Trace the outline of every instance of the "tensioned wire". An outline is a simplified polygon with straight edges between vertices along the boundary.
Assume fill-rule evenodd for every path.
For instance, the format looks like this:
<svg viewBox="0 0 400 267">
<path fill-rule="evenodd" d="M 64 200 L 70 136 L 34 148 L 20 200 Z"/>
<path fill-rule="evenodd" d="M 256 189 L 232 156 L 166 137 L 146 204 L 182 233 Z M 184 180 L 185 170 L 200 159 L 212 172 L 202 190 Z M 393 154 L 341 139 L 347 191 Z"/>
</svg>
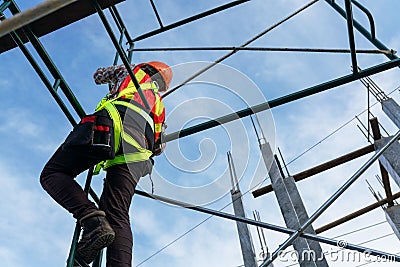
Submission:
<svg viewBox="0 0 400 267">
<path fill-rule="evenodd" d="M 186 231 L 170 242 L 162 247 L 151 255 L 142 261 L 135 266 L 137 267 L 143 264 L 161 252 L 181 239 L 210 219 L 215 215 L 211 215 L 206 218 Z M 346 122 L 331 133 L 318 142 L 302 153 L 298 156 L 291 160 L 286 166 L 292 163 L 320 144 L 327 139 L 353 121 L 355 117 L 350 120 Z M 255 189 L 257 187 L 261 186 L 265 181 L 270 178 L 267 177 L 241 195 L 244 196 Z M 232 200 L 220 209 L 217 211 L 222 211 L 227 207 L 232 204 Z M 396 90 L 400 89 L 400 85 L 393 90 L 387 95 L 393 94 Z M 368 108 L 356 115 L 359 116 L 368 110 Z M 369 107 L 372 107 L 379 103 L 378 100 Z M 341 235 L 333 238 L 340 237 L 349 234 L 348 233 Z M 363 229 L 359 229 L 354 231 L 359 231 Z M 368 227 L 363 228 L 369 228 Z M 376 225 L 371 225 L 374 226 Z"/>
</svg>

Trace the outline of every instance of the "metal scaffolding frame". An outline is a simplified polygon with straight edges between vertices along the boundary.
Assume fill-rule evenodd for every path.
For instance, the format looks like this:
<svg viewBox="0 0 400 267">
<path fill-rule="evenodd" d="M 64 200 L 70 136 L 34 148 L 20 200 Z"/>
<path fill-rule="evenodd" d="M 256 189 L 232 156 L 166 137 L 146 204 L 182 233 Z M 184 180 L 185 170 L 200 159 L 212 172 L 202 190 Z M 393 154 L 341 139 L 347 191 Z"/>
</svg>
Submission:
<svg viewBox="0 0 400 267">
<path fill-rule="evenodd" d="M 166 136 L 166 142 L 172 141 L 199 132 L 269 109 L 309 96 L 400 66 L 400 60 L 395 54 L 376 38 L 373 18 L 371 13 L 356 0 L 345 0 L 345 9 L 341 8 L 334 0 L 324 0 L 346 19 L 349 39 L 349 49 L 338 51 L 329 50 L 310 51 L 306 52 L 341 52 L 350 53 L 352 65 L 352 73 L 294 93 L 193 126 Z M 21 50 L 72 125 L 76 124 L 74 116 L 59 95 L 58 88 L 62 90 L 77 116 L 81 117 L 86 114 L 78 101 L 39 40 L 31 26 L 40 19 L 57 11 L 62 13 L 62 9 L 77 0 L 65 1 L 49 0 L 33 9 L 21 13 L 14 0 L 4 0 L 0 7 L 0 39 L 6 36 L 10 37 Z M 280 252 L 289 246 L 299 237 L 307 238 L 331 245 L 337 245 L 337 240 L 302 232 L 310 225 L 336 200 L 379 158 L 388 147 L 400 138 L 400 130 L 384 146 L 365 162 L 361 168 L 356 172 L 322 205 L 309 218 L 299 229 L 290 229 L 255 220 L 235 216 L 227 213 L 185 203 L 160 196 L 150 194 L 137 190 L 136 194 L 193 210 L 287 234 L 290 237 L 259 266 L 267 266 L 275 260 Z M 160 15 L 153 0 L 150 0 L 153 10 L 160 25 L 160 28 L 132 39 L 115 6 L 108 7 L 111 14 L 120 32 L 120 40 L 116 38 L 108 21 L 98 0 L 89 0 L 98 14 L 117 52 L 115 62 L 120 58 L 129 71 L 132 51 L 150 51 L 150 49 L 133 49 L 133 43 L 138 41 L 186 24 L 249 1 L 250 0 L 238 0 L 166 26 L 163 25 Z M 373 53 L 384 53 L 390 60 L 363 70 L 359 69 L 357 63 L 357 53 L 372 53 L 372 51 L 360 51 L 355 49 L 354 34 L 354 28 L 379 49 Z M 218 50 L 233 50 L 225 56 L 215 61 L 215 63 L 200 71 L 190 78 L 164 95 L 166 97 L 194 78 L 241 50 L 252 50 L 246 46 L 263 35 L 318 1 L 314 0 L 285 19 L 269 28 L 239 47 L 225 47 Z M 372 152 L 371 145 L 335 160 L 298 174 L 303 179 L 318 172 Z M 399 195 L 390 193 L 387 198 L 320 228 L 315 231 L 319 233 L 386 203 L 391 204 Z M 25 45 L 27 41 L 31 43 L 55 80 L 52 84 Z M 368 16 L 370 24 L 370 32 L 354 19 L 352 13 L 353 4 Z M 382 256 L 392 256 L 395 260 L 400 262 L 400 256 L 371 249 L 351 244 L 345 248 L 362 252 L 369 251 L 371 255 Z M 74 235 L 67 264 L 68 267 L 73 266 L 75 258 L 75 249 L 80 230 L 78 223 Z M 95 192 L 90 187 L 93 169 L 89 169 L 85 183 L 84 191 L 92 196 L 94 200 L 98 202 L 98 198 Z M 131 70 L 129 73 L 142 98 L 144 103 L 148 106 L 139 84 Z M 128 56 L 122 48 L 122 41 L 125 36 L 130 47 Z M 7 8 L 15 16 L 7 20 L 3 13 Z M 101 266 L 101 254 L 94 262 L 93 266 Z M 158 50 L 174 50 L 171 48 L 158 48 Z M 78 258 L 78 263 L 82 266 L 89 266 L 81 262 Z"/>
</svg>

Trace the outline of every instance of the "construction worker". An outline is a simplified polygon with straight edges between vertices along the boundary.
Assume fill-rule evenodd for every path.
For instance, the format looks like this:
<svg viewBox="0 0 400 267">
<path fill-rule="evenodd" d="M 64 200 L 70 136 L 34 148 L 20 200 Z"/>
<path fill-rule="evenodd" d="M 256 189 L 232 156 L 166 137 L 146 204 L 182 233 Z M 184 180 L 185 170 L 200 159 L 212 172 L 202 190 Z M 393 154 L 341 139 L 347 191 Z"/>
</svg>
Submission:
<svg viewBox="0 0 400 267">
<path fill-rule="evenodd" d="M 165 146 L 161 139 L 164 127 L 165 111 L 159 92 L 167 91 L 172 78 L 172 72 L 169 66 L 161 62 L 149 62 L 131 66 L 137 80 L 150 107 L 148 110 L 126 69 L 123 65 L 100 68 L 94 73 L 95 84 L 109 84 L 109 92 L 98 105 L 95 113 L 84 117 L 68 136 L 65 141 L 57 150 L 44 167 L 40 177 L 41 185 L 55 201 L 71 213 L 79 222 L 83 229 L 83 233 L 77 247 L 77 255 L 88 264 L 92 262 L 102 248 L 107 247 L 107 267 L 126 267 L 131 266 L 132 258 L 132 235 L 129 217 L 129 209 L 135 188 L 140 178 L 151 173 L 153 161 L 152 157 L 161 154 Z M 98 208 L 91 200 L 90 201 L 74 177 L 93 166 L 104 168 L 107 172 Z"/>
</svg>

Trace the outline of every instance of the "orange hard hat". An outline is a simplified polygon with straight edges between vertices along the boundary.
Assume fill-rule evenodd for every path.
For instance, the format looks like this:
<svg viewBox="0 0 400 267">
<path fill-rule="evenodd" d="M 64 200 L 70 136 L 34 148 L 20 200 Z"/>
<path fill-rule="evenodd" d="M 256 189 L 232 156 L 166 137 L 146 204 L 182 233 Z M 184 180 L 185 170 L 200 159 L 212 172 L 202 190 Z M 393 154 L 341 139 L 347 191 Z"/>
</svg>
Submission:
<svg viewBox="0 0 400 267">
<path fill-rule="evenodd" d="M 155 69 L 158 73 L 159 72 L 165 83 L 165 90 L 167 90 L 171 82 L 173 75 L 171 68 L 166 64 L 162 62 L 155 61 L 151 61 L 153 62 L 142 63 L 148 65 Z"/>
</svg>

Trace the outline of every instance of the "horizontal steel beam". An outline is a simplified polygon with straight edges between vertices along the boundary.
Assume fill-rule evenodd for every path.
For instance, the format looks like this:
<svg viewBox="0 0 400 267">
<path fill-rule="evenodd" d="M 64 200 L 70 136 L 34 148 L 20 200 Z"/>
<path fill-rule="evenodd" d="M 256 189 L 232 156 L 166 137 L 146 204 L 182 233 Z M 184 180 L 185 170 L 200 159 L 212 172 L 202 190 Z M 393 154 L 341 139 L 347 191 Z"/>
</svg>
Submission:
<svg viewBox="0 0 400 267">
<path fill-rule="evenodd" d="M 165 140 L 167 142 L 209 129 L 241 118 L 285 104 L 318 93 L 331 89 L 374 74 L 396 67 L 400 66 L 400 59 L 397 58 L 393 60 L 359 71 L 358 73 L 346 75 L 330 81 L 298 91 L 294 93 L 263 103 L 227 115 L 192 126 L 170 134 L 166 135 Z"/>
<path fill-rule="evenodd" d="M 221 11 L 249 1 L 251 0 L 237 0 L 232 2 L 231 2 L 213 9 L 211 9 L 202 13 L 192 16 L 174 23 L 164 26 L 160 27 L 160 28 L 141 35 L 133 39 L 133 42 L 139 41 L 150 37 L 161 33 L 178 27 L 194 21 L 205 17 L 216 13 Z"/>
<path fill-rule="evenodd" d="M 78 0 L 48 0 L 41 3 L 36 6 L 18 14 L 0 23 L 0 37 L 10 33 L 31 23 L 36 20 L 41 18 L 66 6 Z"/>
<path fill-rule="evenodd" d="M 351 50 L 349 49 L 310 48 L 280 47 L 238 47 L 221 46 L 217 47 L 160 47 L 138 48 L 131 48 L 127 51 L 138 52 L 154 52 L 177 51 L 234 51 L 238 50 L 247 51 L 259 51 L 282 52 L 300 52 L 323 53 L 351 53 Z M 390 50 L 366 49 L 357 49 L 356 51 L 357 53 L 372 54 L 395 54 L 398 52 L 392 49 Z"/>
</svg>

